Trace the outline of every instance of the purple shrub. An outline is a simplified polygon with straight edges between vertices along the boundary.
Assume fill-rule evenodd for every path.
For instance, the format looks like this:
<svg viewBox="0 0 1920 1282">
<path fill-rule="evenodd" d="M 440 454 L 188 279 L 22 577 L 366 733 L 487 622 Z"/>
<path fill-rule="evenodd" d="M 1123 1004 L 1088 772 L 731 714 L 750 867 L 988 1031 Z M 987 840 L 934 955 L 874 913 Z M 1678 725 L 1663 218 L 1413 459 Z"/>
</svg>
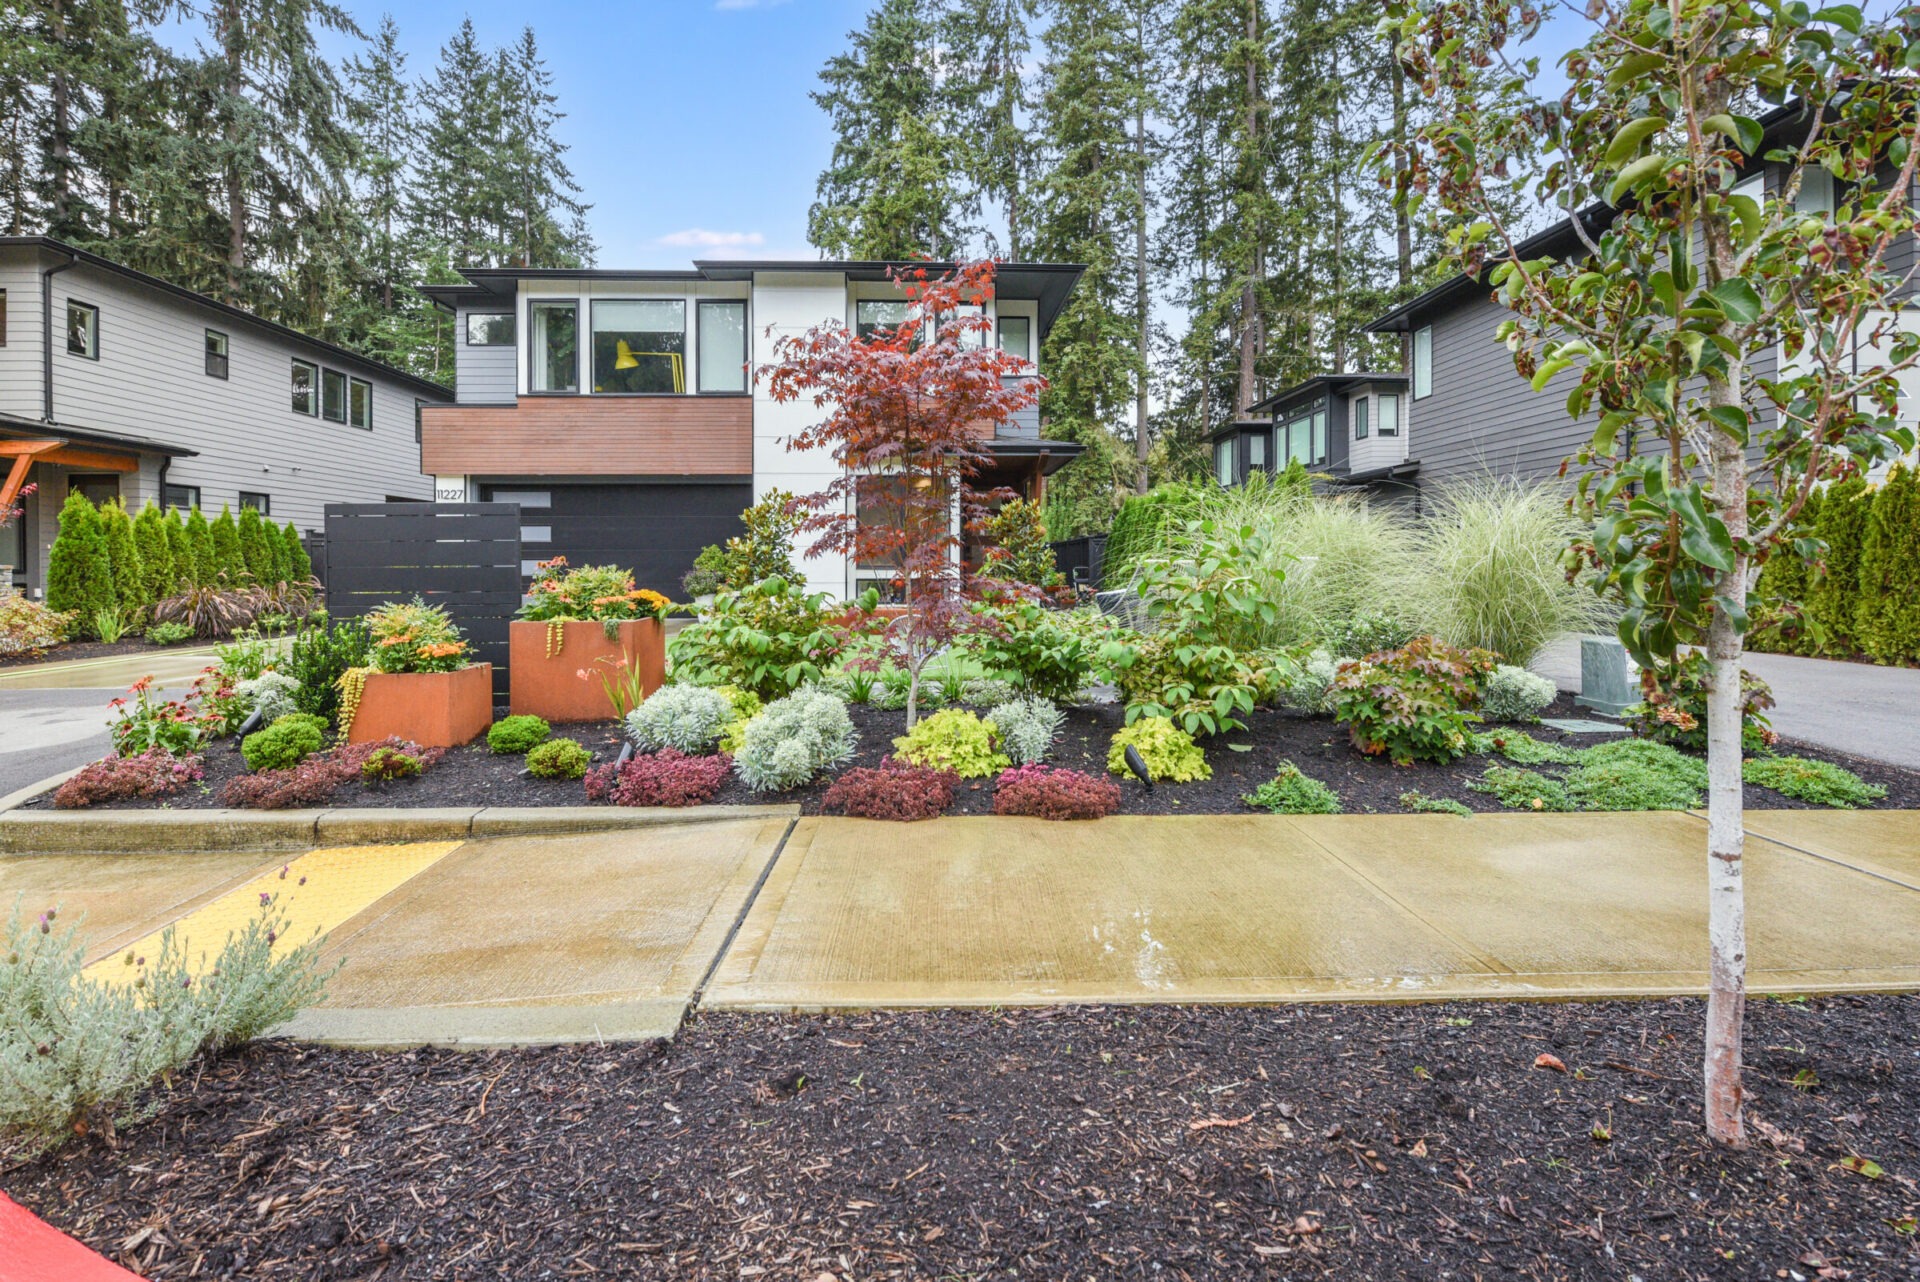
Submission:
<svg viewBox="0 0 1920 1282">
<path fill-rule="evenodd" d="M 839 810 L 850 816 L 880 820 L 913 821 L 935 817 L 951 807 L 959 777 L 954 772 L 904 763 L 889 755 L 877 768 L 860 767 L 848 771 L 832 783 L 822 800 L 823 809 Z"/>
<path fill-rule="evenodd" d="M 204 777 L 202 758 L 196 755 L 176 757 L 157 747 L 130 757 L 111 757 L 92 763 L 61 786 L 54 795 L 54 806 L 61 808 L 83 808 L 98 804 L 135 799 L 149 799 L 169 795 Z"/>
<path fill-rule="evenodd" d="M 993 811 L 996 815 L 1025 816 L 1054 820 L 1096 819 L 1113 814 L 1121 805 L 1122 795 L 1119 786 L 1111 780 L 1072 770 L 1034 763 L 1003 772 L 996 782 Z"/>
<path fill-rule="evenodd" d="M 584 776 L 587 800 L 623 806 L 649 806 L 682 807 L 706 803 L 718 792 L 728 775 L 732 759 L 729 755 L 691 756 L 667 747 L 654 753 L 636 755 L 625 762 L 594 767 Z"/>
<path fill-rule="evenodd" d="M 403 754 L 417 761 L 422 772 L 442 758 L 442 749 L 423 749 L 419 745 L 393 735 L 383 740 L 345 745 L 325 753 L 312 755 L 291 768 L 241 775 L 229 781 L 222 790 L 221 803 L 232 808 L 281 809 L 323 804 L 341 786 L 363 776 L 368 763 L 382 753 Z"/>
</svg>

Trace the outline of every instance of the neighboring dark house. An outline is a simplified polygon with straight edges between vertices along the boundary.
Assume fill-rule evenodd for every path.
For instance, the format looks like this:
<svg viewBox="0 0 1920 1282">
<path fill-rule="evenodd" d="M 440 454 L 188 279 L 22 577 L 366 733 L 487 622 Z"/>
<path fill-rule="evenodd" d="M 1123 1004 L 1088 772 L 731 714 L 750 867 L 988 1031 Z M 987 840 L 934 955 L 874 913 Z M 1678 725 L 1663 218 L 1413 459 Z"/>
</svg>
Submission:
<svg viewBox="0 0 1920 1282">
<path fill-rule="evenodd" d="M 1215 477 L 1222 485 L 1239 485 L 1254 471 L 1281 471 L 1295 461 L 1341 485 L 1401 486 L 1401 478 L 1418 469 L 1418 460 L 1409 460 L 1406 429 L 1409 376 L 1393 372 L 1358 372 L 1314 376 L 1254 405 L 1249 412 L 1256 417 L 1227 424 L 1213 433 Z"/>
</svg>

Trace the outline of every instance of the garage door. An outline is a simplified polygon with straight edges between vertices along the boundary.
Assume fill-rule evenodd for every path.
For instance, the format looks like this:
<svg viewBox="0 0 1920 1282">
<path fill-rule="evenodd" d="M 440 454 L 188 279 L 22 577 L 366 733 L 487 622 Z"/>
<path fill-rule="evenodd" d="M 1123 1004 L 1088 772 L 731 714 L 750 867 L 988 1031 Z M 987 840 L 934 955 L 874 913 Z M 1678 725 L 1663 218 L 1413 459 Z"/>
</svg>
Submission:
<svg viewBox="0 0 1920 1282">
<path fill-rule="evenodd" d="M 481 486 L 484 501 L 517 503 L 521 506 L 522 552 L 529 575 L 535 562 L 563 554 L 571 565 L 613 564 L 634 569 L 636 584 L 679 598 L 681 580 L 702 548 L 742 533 L 740 514 L 753 501 L 750 483 L 566 484 L 501 482 Z"/>
</svg>

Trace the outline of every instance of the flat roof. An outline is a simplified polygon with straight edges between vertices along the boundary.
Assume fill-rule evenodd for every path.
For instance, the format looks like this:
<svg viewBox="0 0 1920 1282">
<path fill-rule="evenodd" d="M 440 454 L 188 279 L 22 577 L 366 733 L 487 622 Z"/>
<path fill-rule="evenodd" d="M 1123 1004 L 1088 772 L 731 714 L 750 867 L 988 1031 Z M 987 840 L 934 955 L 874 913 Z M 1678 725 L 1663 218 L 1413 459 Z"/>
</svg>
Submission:
<svg viewBox="0 0 1920 1282">
<path fill-rule="evenodd" d="M 1249 407 L 1249 413 L 1269 411 L 1310 391 L 1331 391 L 1366 383 L 1406 383 L 1409 375 L 1396 371 L 1356 371 L 1314 375 L 1265 398 Z"/>
</svg>

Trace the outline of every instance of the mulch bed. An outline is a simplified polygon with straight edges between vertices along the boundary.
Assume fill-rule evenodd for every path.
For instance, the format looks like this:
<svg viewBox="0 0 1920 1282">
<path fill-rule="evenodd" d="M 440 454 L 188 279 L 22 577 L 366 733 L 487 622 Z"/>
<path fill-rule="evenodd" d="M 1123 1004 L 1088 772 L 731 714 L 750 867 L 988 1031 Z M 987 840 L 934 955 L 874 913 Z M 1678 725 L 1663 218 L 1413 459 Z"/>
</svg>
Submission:
<svg viewBox="0 0 1920 1282">
<path fill-rule="evenodd" d="M 109 643 L 94 641 L 71 641 L 33 654 L 0 655 L 0 671 L 52 662 L 60 662 L 141 654 L 159 655 L 197 643 L 186 643 L 181 646 L 157 646 L 136 636 Z"/>
<path fill-rule="evenodd" d="M 1342 725 L 1284 710 L 1258 709 L 1247 718 L 1249 729 L 1206 741 L 1213 779 L 1146 789 L 1130 778 L 1122 780 L 1123 814 L 1243 813 L 1242 796 L 1272 777 L 1283 760 L 1334 788 L 1347 812 L 1401 813 L 1400 794 L 1410 790 L 1459 801 L 1479 812 L 1498 812 L 1497 800 L 1470 788 L 1489 764 L 1510 764 L 1504 758 L 1468 757 L 1449 765 L 1422 763 L 1401 767 L 1355 752 Z M 329 804 L 343 807 L 546 806 L 586 804 L 581 783 L 522 778 L 523 760 L 517 756 L 494 756 L 481 741 L 452 750 L 424 777 L 373 788 L 356 784 L 341 788 Z M 1069 708 L 1053 757 L 1053 763 L 1103 774 L 1110 737 L 1124 724 L 1123 708 L 1111 703 Z M 1884 808 L 1920 808 L 1920 773 L 1784 740 L 1778 750 L 1836 762 L 1889 789 Z M 849 710 L 861 737 L 854 765 L 876 766 L 905 728 L 904 712 L 854 704 Z M 206 785 L 144 807 L 217 808 L 223 783 L 246 769 L 240 756 L 224 741 L 206 753 Z M 818 813 L 831 776 L 810 786 L 776 794 L 755 793 L 731 776 L 714 800 L 716 804 L 800 804 L 805 814 Z M 622 741 L 615 722 L 555 727 L 555 734 L 575 738 L 609 762 L 617 756 Z M 992 780 L 972 780 L 960 786 L 952 814 L 991 814 Z M 1523 727 L 1536 738 L 1585 748 L 1613 736 L 1569 735 L 1541 726 Z M 1807 808 L 1804 803 L 1749 785 L 1745 802 L 1755 808 Z M 1545 714 L 1552 717 L 1586 716 L 1565 695 Z M 45 808 L 51 801 L 42 797 L 30 805 Z"/>
<path fill-rule="evenodd" d="M 670 1045 L 489 1052 L 362 1053 L 265 1043 L 188 1075 L 154 1118 L 109 1144 L 97 1137 L 3 1175 L 12 1197 L 150 1279 L 456 1280 L 489 1278 L 1044 1279 L 1909 1279 L 1920 1275 L 1920 997 L 1852 997 L 1750 1006 L 1747 1085 L 1752 1147 L 1714 1149 L 1700 1127 L 1701 1002 L 1097 1008 L 808 1017 L 703 1014 Z"/>
</svg>

